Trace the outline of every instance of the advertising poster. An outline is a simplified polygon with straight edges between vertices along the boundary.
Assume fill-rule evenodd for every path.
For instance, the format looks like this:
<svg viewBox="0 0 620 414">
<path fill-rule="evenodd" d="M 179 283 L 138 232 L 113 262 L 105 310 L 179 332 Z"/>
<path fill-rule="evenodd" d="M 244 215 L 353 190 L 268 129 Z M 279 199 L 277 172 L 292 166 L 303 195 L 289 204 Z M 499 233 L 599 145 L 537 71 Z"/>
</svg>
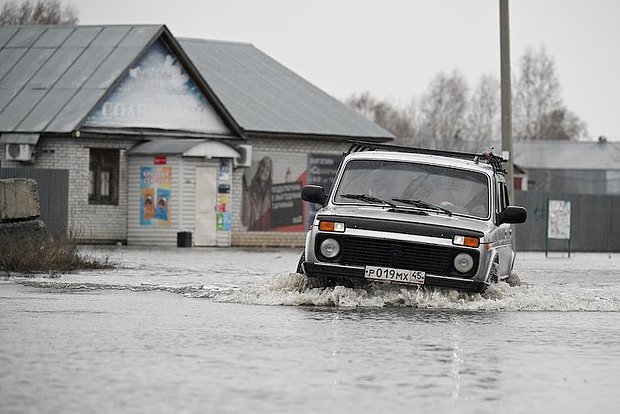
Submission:
<svg viewBox="0 0 620 414">
<path fill-rule="evenodd" d="M 301 190 L 306 183 L 321 185 L 329 192 L 343 155 L 313 153 L 288 154 L 255 152 L 253 156 L 253 162 L 251 167 L 245 170 L 243 180 L 242 199 L 243 197 L 241 216 L 244 229 L 250 231 L 304 232 L 315 213 L 317 207 L 301 201 Z"/>
<path fill-rule="evenodd" d="M 308 170 L 307 175 L 307 184 L 313 184 L 322 186 L 327 194 L 330 193 L 338 169 L 343 156 L 342 155 L 310 153 L 312 154 L 308 154 L 307 161 Z M 306 227 L 308 228 L 314 219 L 316 212 L 321 206 L 313 203 L 306 203 L 308 211 L 306 222 Z"/>
<path fill-rule="evenodd" d="M 300 197 L 301 189 L 306 181 L 306 154 L 287 154 L 284 158 L 282 153 L 271 154 L 267 153 L 255 152 L 253 156 L 253 162 L 251 167 L 246 169 L 243 177 L 241 219 L 243 228 L 248 231 L 304 232 L 305 228 L 304 223 L 304 207 Z"/>
<path fill-rule="evenodd" d="M 230 184 L 232 168 L 232 160 L 228 159 L 222 159 L 219 164 L 217 181 L 218 185 L 218 189 L 216 207 L 216 231 L 231 231 L 232 227 L 232 218 L 230 208 Z"/>
<path fill-rule="evenodd" d="M 170 207 L 172 174 L 172 169 L 168 166 L 149 166 L 147 167 L 141 167 L 141 176 L 140 185 L 141 191 L 140 214 L 140 224 L 144 226 L 170 226 Z"/>
</svg>

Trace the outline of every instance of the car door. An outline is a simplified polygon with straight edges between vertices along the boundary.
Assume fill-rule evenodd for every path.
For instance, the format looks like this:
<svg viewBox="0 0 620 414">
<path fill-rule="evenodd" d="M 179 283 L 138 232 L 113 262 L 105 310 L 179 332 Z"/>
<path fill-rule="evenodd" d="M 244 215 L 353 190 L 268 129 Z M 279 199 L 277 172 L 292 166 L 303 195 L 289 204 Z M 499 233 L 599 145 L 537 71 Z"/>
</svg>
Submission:
<svg viewBox="0 0 620 414">
<path fill-rule="evenodd" d="M 512 262 L 513 247 L 512 240 L 512 228 L 510 224 L 504 223 L 499 225 L 497 236 L 498 240 L 498 253 L 500 257 L 500 276 L 508 276 L 510 273 Z M 498 180 L 497 185 L 496 198 L 497 213 L 503 211 L 509 204 L 508 190 L 505 181 Z"/>
</svg>

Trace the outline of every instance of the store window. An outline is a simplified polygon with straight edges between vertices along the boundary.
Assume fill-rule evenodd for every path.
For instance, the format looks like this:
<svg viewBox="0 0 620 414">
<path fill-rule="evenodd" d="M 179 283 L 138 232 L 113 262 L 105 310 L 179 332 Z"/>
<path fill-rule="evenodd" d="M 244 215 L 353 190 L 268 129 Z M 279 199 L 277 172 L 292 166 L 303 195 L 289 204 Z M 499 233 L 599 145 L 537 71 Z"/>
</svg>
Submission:
<svg viewBox="0 0 620 414">
<path fill-rule="evenodd" d="M 120 151 L 116 149 L 108 149 L 90 148 L 90 165 L 89 178 L 90 182 L 89 199 L 89 204 L 95 204 L 118 205 L 118 190 L 119 168 L 119 155 Z"/>
</svg>

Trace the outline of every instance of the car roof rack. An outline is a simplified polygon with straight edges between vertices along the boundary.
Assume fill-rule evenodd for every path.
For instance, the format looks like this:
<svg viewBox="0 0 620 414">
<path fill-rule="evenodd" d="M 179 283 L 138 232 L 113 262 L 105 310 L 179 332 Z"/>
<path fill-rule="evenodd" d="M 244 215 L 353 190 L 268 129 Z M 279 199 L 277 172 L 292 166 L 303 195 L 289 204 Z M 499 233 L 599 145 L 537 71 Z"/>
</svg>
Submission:
<svg viewBox="0 0 620 414">
<path fill-rule="evenodd" d="M 484 162 L 490 165 L 496 173 L 507 174 L 502 163 L 508 161 L 501 157 L 492 153 L 493 148 L 480 154 L 461 152 L 433 149 L 414 147 L 401 146 L 388 144 L 382 144 L 353 140 L 348 140 L 351 145 L 345 155 L 358 152 L 371 151 L 388 151 L 441 156 L 473 161 L 477 163 Z"/>
</svg>

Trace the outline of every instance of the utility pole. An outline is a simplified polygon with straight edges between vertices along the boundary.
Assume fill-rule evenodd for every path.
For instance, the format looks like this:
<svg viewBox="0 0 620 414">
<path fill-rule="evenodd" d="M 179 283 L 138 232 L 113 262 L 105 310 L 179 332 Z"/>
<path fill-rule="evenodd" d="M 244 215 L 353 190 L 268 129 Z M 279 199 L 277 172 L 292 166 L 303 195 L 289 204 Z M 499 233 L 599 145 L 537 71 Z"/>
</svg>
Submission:
<svg viewBox="0 0 620 414">
<path fill-rule="evenodd" d="M 499 0 L 500 16 L 500 49 L 501 71 L 501 118 L 502 140 L 502 156 L 509 158 L 506 166 L 507 174 L 507 186 L 511 203 L 514 202 L 514 183 L 513 179 L 514 167 L 513 163 L 514 157 L 512 139 L 512 116 L 511 93 L 510 45 L 509 26 L 509 0 Z"/>
</svg>

